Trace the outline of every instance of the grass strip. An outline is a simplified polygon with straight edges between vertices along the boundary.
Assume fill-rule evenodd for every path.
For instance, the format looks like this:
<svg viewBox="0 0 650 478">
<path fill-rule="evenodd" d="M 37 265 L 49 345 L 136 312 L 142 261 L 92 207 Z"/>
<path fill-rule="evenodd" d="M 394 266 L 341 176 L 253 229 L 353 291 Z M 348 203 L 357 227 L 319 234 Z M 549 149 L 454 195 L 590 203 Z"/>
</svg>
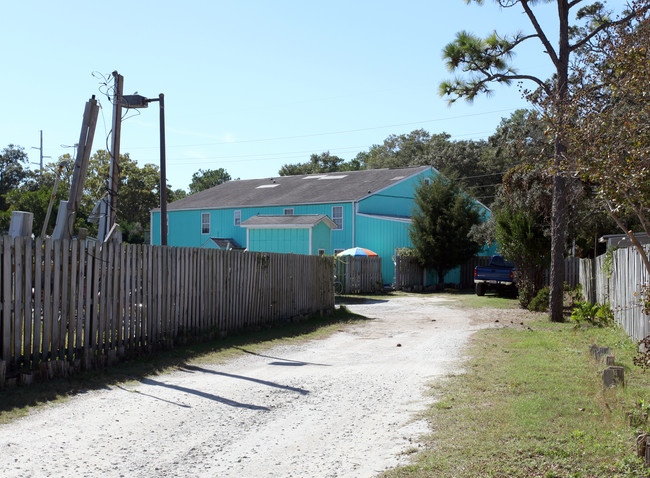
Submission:
<svg viewBox="0 0 650 478">
<path fill-rule="evenodd" d="M 650 400 L 650 376 L 631 363 L 637 347 L 619 328 L 575 328 L 569 323 L 551 323 L 541 314 L 521 312 L 522 325 L 485 329 L 475 334 L 467 352 L 470 358 L 462 366 L 464 370 L 433 385 L 431 392 L 437 400 L 426 413 L 433 432 L 423 442 L 424 451 L 416 455 L 412 465 L 385 473 L 387 477 L 648 477 L 648 471 L 636 456 L 635 436 L 648 430 L 647 416 Z M 625 368 L 626 387 L 603 389 L 602 374 L 605 365 L 596 361 L 588 351 L 591 344 L 613 348 L 617 364 Z M 499 318 L 499 310 L 494 309 L 495 320 Z"/>
</svg>

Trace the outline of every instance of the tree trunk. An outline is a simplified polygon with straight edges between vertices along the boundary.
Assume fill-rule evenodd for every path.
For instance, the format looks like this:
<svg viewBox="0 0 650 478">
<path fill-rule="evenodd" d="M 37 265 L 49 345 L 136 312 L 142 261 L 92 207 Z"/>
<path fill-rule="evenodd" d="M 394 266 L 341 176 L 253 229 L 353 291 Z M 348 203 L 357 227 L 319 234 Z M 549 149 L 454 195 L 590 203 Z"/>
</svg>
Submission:
<svg viewBox="0 0 650 478">
<path fill-rule="evenodd" d="M 557 80 L 555 102 L 556 114 L 559 119 L 559 129 L 560 133 L 555 139 L 555 171 L 553 181 L 553 186 L 551 256 L 550 293 L 549 306 L 550 320 L 554 322 L 560 322 L 564 320 L 563 313 L 564 257 L 566 226 L 566 179 L 562 174 L 562 166 L 565 160 L 567 148 L 561 136 L 564 119 L 565 103 L 568 91 L 568 65 L 570 52 L 569 43 L 569 6 L 567 0 L 557 0 L 560 25 L 558 58 L 556 64 Z"/>
</svg>

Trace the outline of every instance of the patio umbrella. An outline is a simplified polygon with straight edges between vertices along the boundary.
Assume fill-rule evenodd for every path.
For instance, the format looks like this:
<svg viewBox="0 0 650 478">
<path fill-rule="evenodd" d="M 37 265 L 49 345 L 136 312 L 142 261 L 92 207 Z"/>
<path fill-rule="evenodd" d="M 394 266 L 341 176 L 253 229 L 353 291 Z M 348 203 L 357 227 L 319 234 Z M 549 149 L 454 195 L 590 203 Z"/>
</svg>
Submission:
<svg viewBox="0 0 650 478">
<path fill-rule="evenodd" d="M 347 249 L 337 254 L 337 256 L 364 256 L 368 257 L 373 256 L 378 256 L 378 254 L 368 249 L 359 247 L 355 247 L 353 248 Z"/>
</svg>

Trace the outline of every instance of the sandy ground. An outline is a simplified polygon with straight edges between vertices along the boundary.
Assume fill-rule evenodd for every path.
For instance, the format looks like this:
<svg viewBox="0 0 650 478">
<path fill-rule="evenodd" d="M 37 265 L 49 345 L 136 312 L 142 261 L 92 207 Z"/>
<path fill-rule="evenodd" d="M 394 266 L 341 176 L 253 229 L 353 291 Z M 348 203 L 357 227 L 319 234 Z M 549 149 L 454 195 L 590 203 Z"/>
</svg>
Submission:
<svg viewBox="0 0 650 478">
<path fill-rule="evenodd" d="M 373 319 L 359 325 L 345 326 L 329 338 L 296 345 L 277 347 L 261 355 L 250 353 L 225 364 L 197 364 L 180 371 L 153 377 L 137 383 L 82 394 L 63 404 L 48 407 L 14 423 L 0 426 L 0 476 L 5 477 L 324 477 L 369 477 L 408 461 L 408 452 L 417 447 L 418 437 L 429 430 L 426 423 L 415 416 L 434 400 L 426 395 L 426 384 L 455 370 L 463 347 L 472 332 L 483 325 L 472 322 L 466 311 L 450 308 L 439 298 L 411 296 L 348 306 L 352 310 Z"/>
</svg>

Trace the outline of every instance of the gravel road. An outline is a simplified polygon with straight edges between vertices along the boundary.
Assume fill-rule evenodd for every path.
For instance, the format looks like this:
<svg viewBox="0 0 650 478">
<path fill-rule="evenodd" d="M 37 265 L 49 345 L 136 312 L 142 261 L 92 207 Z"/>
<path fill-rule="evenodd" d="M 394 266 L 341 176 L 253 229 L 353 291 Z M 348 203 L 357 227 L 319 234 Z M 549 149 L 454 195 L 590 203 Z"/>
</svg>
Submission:
<svg viewBox="0 0 650 478">
<path fill-rule="evenodd" d="M 407 296 L 348 306 L 351 310 L 372 319 L 361 324 L 344 326 L 330 337 L 296 345 L 276 347 L 263 354 L 248 353 L 225 364 L 196 364 L 170 374 L 159 375 L 134 383 L 81 394 L 62 404 L 50 406 L 12 423 L 0 426 L 0 477 L 262 477 L 371 477 L 389 468 L 408 462 L 408 451 L 417 446 L 418 437 L 427 431 L 427 423 L 415 417 L 433 398 L 425 396 L 427 383 L 454 370 L 468 337 L 476 329 L 466 311 L 450 308 L 444 300 L 435 297 Z"/>
</svg>

